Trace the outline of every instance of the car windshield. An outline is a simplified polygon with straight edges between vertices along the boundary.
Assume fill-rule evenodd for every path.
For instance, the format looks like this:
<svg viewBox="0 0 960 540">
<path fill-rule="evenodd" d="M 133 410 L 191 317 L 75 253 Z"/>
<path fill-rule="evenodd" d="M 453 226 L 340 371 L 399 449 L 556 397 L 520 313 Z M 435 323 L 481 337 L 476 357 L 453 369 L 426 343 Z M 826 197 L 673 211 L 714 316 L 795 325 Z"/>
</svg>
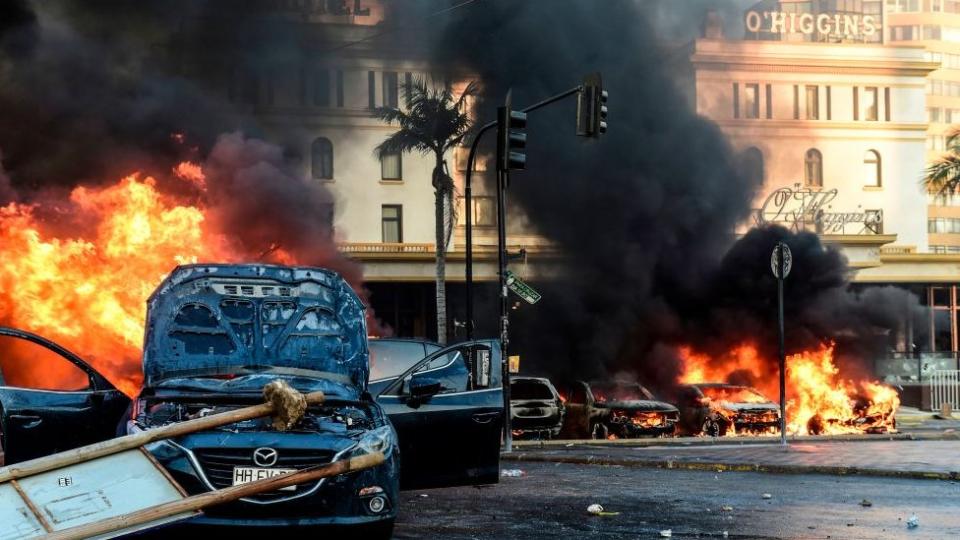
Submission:
<svg viewBox="0 0 960 540">
<path fill-rule="evenodd" d="M 531 380 L 519 380 L 511 382 L 510 387 L 511 399 L 522 400 L 553 400 L 555 398 L 549 387 L 543 382 Z"/>
<path fill-rule="evenodd" d="M 371 339 L 368 345 L 370 356 L 370 380 L 376 380 L 397 377 L 426 356 L 424 343 L 416 341 L 400 341 Z"/>
<path fill-rule="evenodd" d="M 623 383 L 610 383 L 608 384 L 591 384 L 591 390 L 595 400 L 599 402 L 614 401 L 648 400 L 653 399 L 653 395 L 639 384 Z"/>
<path fill-rule="evenodd" d="M 767 398 L 752 388 L 740 386 L 721 386 L 719 387 L 702 387 L 700 388 L 704 395 L 708 398 L 715 401 L 721 401 L 733 403 L 765 403 L 770 401 Z"/>
</svg>

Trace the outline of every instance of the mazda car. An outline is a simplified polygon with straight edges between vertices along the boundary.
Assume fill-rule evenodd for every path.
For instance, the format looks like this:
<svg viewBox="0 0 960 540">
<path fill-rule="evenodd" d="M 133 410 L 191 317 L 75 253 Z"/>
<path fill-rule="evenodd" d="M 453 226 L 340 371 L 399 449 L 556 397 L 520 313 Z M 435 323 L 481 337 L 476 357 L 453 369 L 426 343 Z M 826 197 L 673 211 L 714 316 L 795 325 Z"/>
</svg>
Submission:
<svg viewBox="0 0 960 540">
<path fill-rule="evenodd" d="M 382 451 L 388 459 L 377 467 L 262 494 L 206 509 L 190 525 L 280 526 L 331 525 L 352 527 L 363 537 L 390 537 L 400 486 L 422 488 L 497 482 L 503 414 L 499 348 L 495 341 L 466 342 L 435 351 L 416 362 L 373 396 L 369 390 L 369 358 L 364 305 L 341 276 L 325 269 L 254 264 L 234 265 L 201 264 L 177 267 L 148 299 L 143 359 L 144 386 L 132 402 L 77 355 L 40 336 L 14 329 L 0 329 L 0 337 L 17 343 L 0 342 L 4 368 L 16 371 L 17 362 L 49 362 L 51 370 L 74 369 L 78 374 L 63 388 L 52 388 L 37 381 L 7 377 L 0 389 L 0 423 L 5 461 L 11 463 L 106 439 L 117 431 L 132 433 L 261 402 L 263 385 L 280 378 L 302 392 L 323 391 L 327 398 L 322 405 L 312 406 L 294 428 L 280 433 L 265 417 L 154 443 L 147 448 L 189 494 L 202 493 L 372 451 Z M 33 347 L 31 354 L 16 356 L 26 346 Z"/>
</svg>

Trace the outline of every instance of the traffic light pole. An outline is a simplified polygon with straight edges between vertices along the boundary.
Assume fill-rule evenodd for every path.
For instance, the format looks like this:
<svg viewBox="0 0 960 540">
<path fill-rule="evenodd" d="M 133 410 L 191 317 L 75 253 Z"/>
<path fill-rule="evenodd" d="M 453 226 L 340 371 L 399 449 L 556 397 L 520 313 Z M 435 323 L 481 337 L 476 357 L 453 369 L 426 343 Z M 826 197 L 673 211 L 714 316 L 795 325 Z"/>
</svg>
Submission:
<svg viewBox="0 0 960 540">
<path fill-rule="evenodd" d="M 466 231 L 465 277 L 466 297 L 466 335 L 468 341 L 474 339 L 474 309 L 473 268 L 472 217 L 472 175 L 474 168 L 475 158 L 479 143 L 485 133 L 497 126 L 497 122 L 490 122 L 480 127 L 471 145 L 467 160 L 464 190 Z M 582 85 L 573 88 L 527 107 L 522 112 L 529 113 L 576 94 L 582 90 Z"/>
<path fill-rule="evenodd" d="M 509 182 L 509 170 L 503 166 L 498 158 L 496 168 L 497 180 L 498 275 L 499 281 L 500 307 L 499 327 L 502 359 L 502 382 L 504 402 L 504 451 L 512 452 L 512 441 L 509 358 L 508 354 L 509 336 L 509 317 L 507 277 L 506 226 L 505 208 L 506 204 L 506 187 Z M 501 123 L 493 122 L 483 125 L 473 141 L 467 159 L 464 190 L 466 229 L 465 283 L 466 293 L 466 316 L 467 340 L 474 339 L 474 307 L 472 221 L 472 177 L 476 152 L 482 135 Z M 529 113 L 579 93 L 585 88 L 582 84 L 536 103 L 519 112 Z M 506 111 L 509 115 L 510 96 L 508 92 Z M 508 129 L 507 125 L 500 128 Z"/>
</svg>

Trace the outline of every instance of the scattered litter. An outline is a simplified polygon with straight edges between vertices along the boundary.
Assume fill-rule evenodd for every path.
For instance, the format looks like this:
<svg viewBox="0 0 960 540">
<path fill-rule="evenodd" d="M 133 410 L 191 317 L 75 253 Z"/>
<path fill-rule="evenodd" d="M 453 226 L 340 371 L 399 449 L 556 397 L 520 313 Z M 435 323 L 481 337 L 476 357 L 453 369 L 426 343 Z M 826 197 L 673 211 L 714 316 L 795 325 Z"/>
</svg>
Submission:
<svg viewBox="0 0 960 540">
<path fill-rule="evenodd" d="M 672 531 L 671 529 L 667 529 L 665 530 L 661 530 L 660 532 L 660 536 L 666 538 L 672 537 Z"/>
<path fill-rule="evenodd" d="M 722 533 L 722 537 L 725 538 L 727 538 L 729 535 L 728 531 L 723 531 Z"/>
<path fill-rule="evenodd" d="M 598 515 L 603 512 L 603 507 L 599 504 L 592 504 L 587 507 L 587 512 L 594 515 Z"/>
<path fill-rule="evenodd" d="M 872 507 L 872 503 L 871 501 L 867 499 L 863 499 L 859 504 L 863 507 Z"/>
<path fill-rule="evenodd" d="M 847 523 L 846 526 L 848 527 L 852 527 L 856 525 L 853 523 Z"/>
<path fill-rule="evenodd" d="M 564 446 L 568 448 L 570 447 L 573 447 L 574 445 L 574 443 L 569 443 Z"/>
<path fill-rule="evenodd" d="M 525 472 L 520 469 L 504 469 L 500 472 L 502 477 L 521 477 L 525 476 Z"/>
<path fill-rule="evenodd" d="M 763 493 L 762 495 L 762 499 L 770 499 L 772 498 L 772 494 L 768 493 Z"/>
<path fill-rule="evenodd" d="M 721 507 L 721 509 L 722 511 L 729 512 L 733 511 L 733 507 L 729 505 L 725 505 Z"/>
<path fill-rule="evenodd" d="M 425 493 L 421 493 L 420 495 L 419 493 L 419 497 L 424 498 L 428 498 L 429 496 L 429 495 Z"/>
<path fill-rule="evenodd" d="M 917 528 L 919 525 L 919 519 L 917 515 L 915 514 L 911 514 L 911 515 L 907 520 L 906 525 L 907 523 L 907 528 L 910 529 Z"/>
</svg>

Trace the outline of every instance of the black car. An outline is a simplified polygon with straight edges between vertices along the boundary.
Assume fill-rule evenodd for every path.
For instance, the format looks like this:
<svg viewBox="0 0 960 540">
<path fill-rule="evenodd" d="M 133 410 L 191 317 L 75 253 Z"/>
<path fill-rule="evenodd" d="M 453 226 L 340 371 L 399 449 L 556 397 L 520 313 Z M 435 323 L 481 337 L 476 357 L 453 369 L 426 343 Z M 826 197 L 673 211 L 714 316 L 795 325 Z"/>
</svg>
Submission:
<svg viewBox="0 0 960 540">
<path fill-rule="evenodd" d="M 656 400 L 652 394 L 640 384 L 633 382 L 585 382 L 579 381 L 569 386 L 566 395 L 566 416 L 561 434 L 562 438 L 592 438 L 596 439 L 619 438 L 635 438 L 643 436 L 664 436 L 673 434 L 680 415 L 676 407 L 668 403 Z"/>
<path fill-rule="evenodd" d="M 565 413 L 565 407 L 557 391 L 551 382 L 545 378 L 515 376 L 510 378 L 511 428 L 515 437 L 522 438 L 538 438 L 549 439 L 558 436 L 562 426 Z"/>
<path fill-rule="evenodd" d="M 371 393 L 375 395 L 428 355 L 443 348 L 440 344 L 425 339 L 413 338 L 388 338 L 370 337 L 368 343 L 370 358 L 370 375 L 369 388 Z"/>
<path fill-rule="evenodd" d="M 755 389 L 745 386 L 721 383 L 684 384 L 679 391 L 678 406 L 681 413 L 681 428 L 685 434 L 696 435 L 723 436 L 736 433 L 745 434 L 762 434 L 778 432 L 780 419 L 779 407 Z"/>
<path fill-rule="evenodd" d="M 398 486 L 432 487 L 497 482 L 501 421 L 500 352 L 495 342 L 470 342 L 443 349 L 411 366 L 376 401 L 368 390 L 369 369 L 364 306 L 340 276 L 324 269 L 265 265 L 187 265 L 175 269 L 149 298 L 143 359 L 144 385 L 124 426 L 129 433 L 259 402 L 261 389 L 268 381 L 283 379 L 302 392 L 321 390 L 329 397 L 322 406 L 311 407 L 300 424 L 285 432 L 275 431 L 268 419 L 252 420 L 152 444 L 148 448 L 187 492 L 198 493 L 241 483 L 261 474 L 310 466 L 373 450 L 384 452 L 388 460 L 377 467 L 213 507 L 190 523 L 258 526 L 339 525 L 364 527 L 361 536 L 389 536 L 395 516 Z M 87 377 L 74 387 L 51 390 L 35 383 L 0 387 L 0 417 L 3 448 L 10 463 L 110 438 L 130 402 L 80 358 L 36 335 L 4 328 L 0 335 L 42 348 L 44 360 L 72 367 Z M 443 368 L 421 376 L 420 370 L 439 355 L 447 360 Z M 6 369 L 20 361 L 41 361 L 33 354 L 1 362 Z M 0 355 L 19 349 L 0 345 Z"/>
</svg>

